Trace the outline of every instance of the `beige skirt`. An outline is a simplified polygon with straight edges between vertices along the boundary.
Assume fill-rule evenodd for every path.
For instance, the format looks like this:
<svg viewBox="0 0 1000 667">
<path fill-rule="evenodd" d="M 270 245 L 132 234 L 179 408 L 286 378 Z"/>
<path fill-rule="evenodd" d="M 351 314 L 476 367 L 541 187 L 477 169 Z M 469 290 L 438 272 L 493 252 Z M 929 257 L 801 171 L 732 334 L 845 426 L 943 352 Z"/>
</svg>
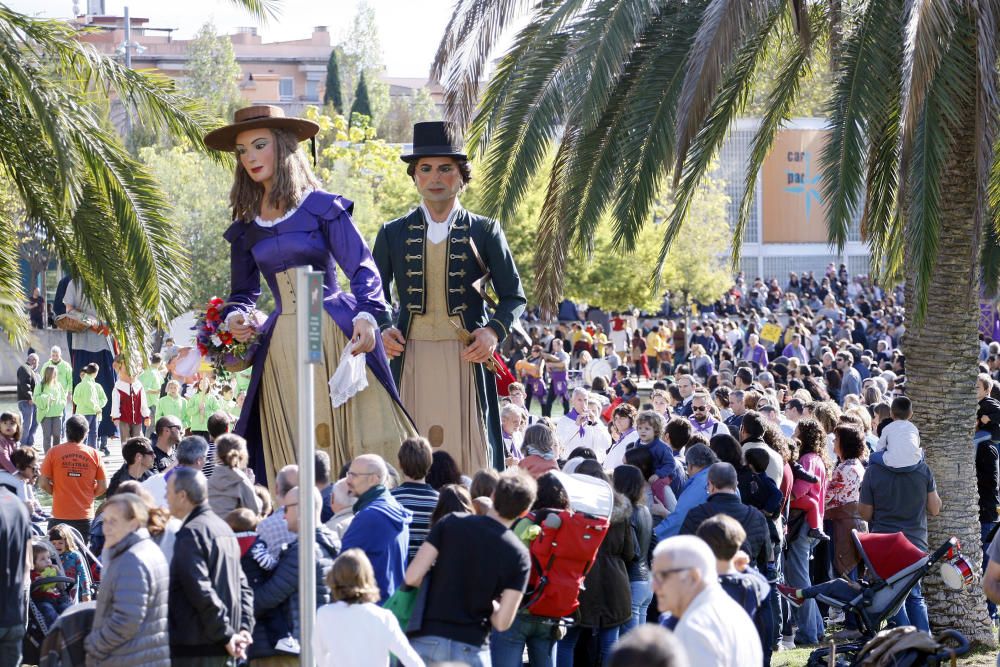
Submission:
<svg viewBox="0 0 1000 667">
<path fill-rule="evenodd" d="M 378 454 L 391 464 L 396 466 L 398 450 L 403 439 L 417 434 L 401 407 L 366 366 L 368 386 L 337 409 L 332 407 L 328 383 L 338 365 L 340 357 L 349 340 L 330 316 L 324 313 L 322 327 L 323 361 L 313 366 L 316 449 L 328 452 L 331 460 L 331 474 L 335 477 L 343 465 L 362 453 Z M 275 321 L 262 373 L 259 404 L 260 425 L 267 477 L 273 483 L 276 472 L 286 465 L 297 462 L 297 434 L 296 311 L 294 293 L 294 269 L 277 275 L 282 311 Z"/>
<path fill-rule="evenodd" d="M 435 449 L 442 449 L 451 455 L 462 472 L 470 477 L 483 468 L 491 467 L 490 453 L 482 413 L 479 408 L 473 366 L 460 358 L 464 347 L 458 340 L 428 341 L 408 339 L 400 382 L 401 398 L 421 434 L 428 438 Z"/>
</svg>

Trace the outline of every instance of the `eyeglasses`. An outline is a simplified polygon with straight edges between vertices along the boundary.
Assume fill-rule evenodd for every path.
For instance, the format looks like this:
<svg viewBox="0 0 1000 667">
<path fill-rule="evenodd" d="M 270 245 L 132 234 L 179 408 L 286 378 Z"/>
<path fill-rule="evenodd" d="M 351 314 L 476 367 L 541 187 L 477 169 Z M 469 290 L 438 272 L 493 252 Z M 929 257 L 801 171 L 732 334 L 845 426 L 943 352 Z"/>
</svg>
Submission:
<svg viewBox="0 0 1000 667">
<path fill-rule="evenodd" d="M 707 410 L 707 406 L 692 406 L 692 410 L 700 412 L 705 411 Z"/>
<path fill-rule="evenodd" d="M 676 568 L 672 568 L 663 570 L 654 570 L 653 573 L 654 578 L 659 584 L 663 584 L 669 577 L 672 574 L 693 569 L 692 567 L 680 567 Z"/>
</svg>

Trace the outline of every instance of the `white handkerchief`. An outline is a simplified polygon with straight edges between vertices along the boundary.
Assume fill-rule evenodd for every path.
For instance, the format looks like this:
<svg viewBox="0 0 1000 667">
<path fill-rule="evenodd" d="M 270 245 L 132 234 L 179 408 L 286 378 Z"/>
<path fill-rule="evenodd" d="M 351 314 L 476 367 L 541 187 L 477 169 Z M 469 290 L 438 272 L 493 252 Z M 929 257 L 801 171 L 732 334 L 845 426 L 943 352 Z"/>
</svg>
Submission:
<svg viewBox="0 0 1000 667">
<path fill-rule="evenodd" d="M 345 348 L 342 354 L 337 368 L 329 382 L 329 386 L 331 401 L 334 408 L 339 407 L 368 386 L 366 367 L 366 356 L 362 354 L 355 356 L 351 354 L 354 349 L 354 344 L 352 340 Z"/>
</svg>

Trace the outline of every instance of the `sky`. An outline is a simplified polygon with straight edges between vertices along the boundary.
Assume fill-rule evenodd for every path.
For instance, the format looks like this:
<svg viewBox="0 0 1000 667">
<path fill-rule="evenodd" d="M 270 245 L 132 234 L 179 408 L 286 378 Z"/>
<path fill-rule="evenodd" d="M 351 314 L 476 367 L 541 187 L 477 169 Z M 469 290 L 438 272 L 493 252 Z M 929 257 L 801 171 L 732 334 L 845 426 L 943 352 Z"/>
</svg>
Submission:
<svg viewBox="0 0 1000 667">
<path fill-rule="evenodd" d="M 265 42 L 308 38 L 314 26 L 327 25 L 333 42 L 337 44 L 345 34 L 354 16 L 358 0 L 280 0 L 280 16 L 262 27 L 228 0 L 105 0 L 105 12 L 110 15 L 122 15 L 124 6 L 129 5 L 131 16 L 151 19 L 148 27 L 175 28 L 174 38 L 189 39 L 204 22 L 211 19 L 220 33 L 229 34 L 237 27 L 256 25 Z M 454 6 L 454 0 L 367 0 L 375 10 L 388 76 L 426 77 L 438 45 Z M 14 11 L 51 18 L 70 18 L 73 13 L 74 0 L 4 0 L 4 4 Z M 78 0 L 80 6 L 85 12 L 87 0 Z"/>
</svg>

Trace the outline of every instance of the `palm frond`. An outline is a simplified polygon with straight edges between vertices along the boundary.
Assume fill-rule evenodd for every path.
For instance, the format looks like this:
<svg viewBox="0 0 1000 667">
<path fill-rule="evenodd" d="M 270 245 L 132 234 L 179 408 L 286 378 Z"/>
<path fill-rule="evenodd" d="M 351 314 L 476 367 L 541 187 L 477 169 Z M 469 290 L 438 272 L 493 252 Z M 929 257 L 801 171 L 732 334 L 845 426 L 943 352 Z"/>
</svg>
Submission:
<svg viewBox="0 0 1000 667">
<path fill-rule="evenodd" d="M 903 18 L 904 22 L 902 76 L 901 116 L 900 127 L 901 135 L 900 164 L 902 172 L 907 173 L 912 153 L 915 129 L 925 108 L 924 101 L 929 88 L 938 77 L 941 61 L 949 43 L 953 40 L 957 19 L 957 6 L 952 3 L 933 0 L 907 0 Z M 907 200 L 907 180 L 901 181 L 901 200 Z"/>
<path fill-rule="evenodd" d="M 546 3 L 524 0 L 459 0 L 440 44 L 431 69 L 431 80 L 440 82 L 444 88 L 445 116 L 463 128 L 468 126 L 472 119 L 479 100 L 480 82 L 489 59 L 497 43 L 512 22 L 534 7 L 541 13 L 547 12 Z"/>
<path fill-rule="evenodd" d="M 245 9 L 250 15 L 266 24 L 270 19 L 280 17 L 281 2 L 278 0 L 229 0 L 233 5 Z"/>
<path fill-rule="evenodd" d="M 725 138 L 732 123 L 745 108 L 756 70 L 762 62 L 773 39 L 776 27 L 785 13 L 783 5 L 776 5 L 752 34 L 747 36 L 735 58 L 718 93 L 713 101 L 705 123 L 698 132 L 688 151 L 681 153 L 678 145 L 678 160 L 683 159 L 679 185 L 674 194 L 674 204 L 664 227 L 663 239 L 657 263 L 657 279 L 675 237 L 682 227 L 692 200 Z"/>
<path fill-rule="evenodd" d="M 980 261 L 982 269 L 982 284 L 986 298 L 996 299 L 1000 294 L 1000 235 L 993 226 L 988 226 L 984 231 L 984 239 Z"/>
<path fill-rule="evenodd" d="M 697 20 L 708 1 L 671 5 L 671 12 L 664 11 L 634 54 L 638 65 L 634 81 L 622 99 L 622 114 L 614 136 L 622 165 L 629 166 L 622 171 L 614 196 L 613 218 L 615 246 L 627 251 L 632 249 L 642 227 L 646 222 L 653 204 L 659 196 L 664 179 L 675 160 L 676 153 L 675 134 L 676 109 L 684 78 L 685 66 L 697 29 Z"/>
<path fill-rule="evenodd" d="M 955 36 L 940 58 L 936 76 L 927 88 L 911 148 L 913 165 L 905 174 L 909 182 L 910 194 L 900 200 L 905 207 L 906 225 L 907 263 L 913 279 L 914 295 L 914 318 L 919 323 L 926 315 L 927 295 L 937 260 L 942 217 L 940 181 L 946 161 L 955 144 L 955 130 L 968 122 L 968 117 L 974 110 L 976 76 L 975 67 L 976 58 L 972 25 L 961 17 L 956 23 Z M 973 238 L 970 247 L 970 266 L 982 249 L 975 243 L 980 239 Z M 979 276 L 969 276 L 972 281 Z"/>
<path fill-rule="evenodd" d="M 536 279 L 535 296 L 541 308 L 554 312 L 561 297 L 566 264 L 569 252 L 569 245 L 567 240 L 571 234 L 559 212 L 562 207 L 562 189 L 568 158 L 572 154 L 578 133 L 577 128 L 567 127 L 555 156 L 550 173 L 546 194 L 536 233 L 536 251 L 534 257 L 535 279 Z"/>
<path fill-rule="evenodd" d="M 865 157 L 872 127 L 883 129 L 889 109 L 898 108 L 899 90 L 898 79 L 902 56 L 902 38 L 897 28 L 902 15 L 902 0 L 870 0 L 853 31 L 845 40 L 838 60 L 836 84 L 829 109 L 830 137 L 821 154 L 821 184 L 826 205 L 830 241 L 840 248 L 846 243 L 854 212 L 859 205 L 863 185 Z M 885 214 L 892 210 L 878 207 L 872 210 Z M 886 218 L 881 218 L 872 224 L 881 224 Z"/>
<path fill-rule="evenodd" d="M 675 175 L 675 185 L 680 181 L 682 161 L 695 137 L 703 126 L 726 72 L 747 36 L 756 33 L 758 26 L 777 7 L 784 8 L 784 0 L 711 0 L 702 14 L 687 66 L 677 114 L 677 161 Z"/>
<path fill-rule="evenodd" d="M 22 292 L 20 261 L 17 243 L 12 241 L 17 238 L 17 228 L 14 220 L 0 212 L 0 233 L 8 242 L 0 244 L 0 329 L 14 333 L 13 342 L 21 347 L 25 342 L 27 337 L 22 334 L 29 329 L 27 312 L 22 301 L 15 297 Z"/>
<path fill-rule="evenodd" d="M 503 106 L 493 127 L 488 130 L 480 125 L 479 116 L 474 123 L 473 136 L 480 133 L 490 135 L 490 141 L 483 165 L 483 200 L 486 214 L 502 218 L 516 210 L 534 173 L 542 162 L 564 118 L 565 103 L 562 79 L 570 36 L 563 31 L 547 35 L 539 35 L 531 50 L 516 63 L 512 63 L 512 54 L 505 55 L 503 67 L 513 79 L 502 100 L 496 101 Z M 489 121 L 490 111 L 484 106 L 484 123 Z"/>
<path fill-rule="evenodd" d="M 977 228 L 991 227 L 994 221 L 989 205 L 991 178 L 997 154 L 995 148 L 1000 120 L 1000 86 L 998 82 L 998 46 L 996 37 L 1000 28 L 1000 3 L 995 0 L 971 0 L 970 9 L 975 22 L 976 50 L 976 87 L 975 130 L 976 162 L 976 210 Z M 996 240 L 989 230 L 984 229 L 984 237 L 987 242 Z"/>
<path fill-rule="evenodd" d="M 737 220 L 733 230 L 732 253 L 733 268 L 738 267 L 738 258 L 741 254 L 742 242 L 756 188 L 757 177 L 765 159 L 770 152 L 779 129 L 789 116 L 789 112 L 797 98 L 801 81 L 809 74 L 809 66 L 814 40 L 796 40 L 777 76 L 771 89 L 767 94 L 766 111 L 752 141 L 744 181 L 744 190 L 739 204 Z M 804 28 L 814 35 L 826 27 L 826 14 L 822 5 L 815 5 L 807 18 L 799 17 L 798 22 L 810 21 L 813 26 Z M 804 29 L 799 25 L 795 25 L 798 31 Z"/>
<path fill-rule="evenodd" d="M 574 26 L 574 31 L 580 36 L 574 42 L 572 63 L 568 69 L 568 85 L 583 93 L 571 99 L 572 107 L 571 115 L 579 120 L 581 129 L 588 132 L 597 126 L 616 86 L 616 82 L 630 62 L 637 44 L 649 25 L 658 15 L 662 3 L 657 0 L 599 0 Z"/>
<path fill-rule="evenodd" d="M 895 284 L 901 280 L 904 263 L 904 238 L 903 221 L 897 203 L 897 195 L 899 175 L 899 90 L 895 89 L 886 109 L 885 117 L 878 126 L 869 126 L 866 166 L 866 194 L 861 221 L 861 237 L 869 244 L 871 258 L 870 265 L 871 275 L 880 284 Z"/>
<path fill-rule="evenodd" d="M 655 15 L 635 42 L 635 47 L 627 56 L 626 68 L 615 78 L 613 91 L 603 102 L 603 108 L 581 111 L 571 116 L 570 123 L 581 128 L 564 180 L 564 208 L 560 214 L 574 231 L 574 242 L 585 254 L 589 253 L 596 228 L 624 182 L 634 177 L 639 170 L 632 161 L 635 157 L 633 143 L 664 138 L 672 146 L 672 114 L 662 111 L 675 108 L 685 50 L 676 36 L 679 14 L 676 9 L 668 8 Z M 641 217 L 629 221 L 615 220 L 614 248 L 630 252 L 646 218 L 645 209 Z M 671 160 L 662 157 L 655 162 L 652 178 L 658 186 Z M 672 48 L 674 53 L 680 52 L 672 68 L 659 57 Z M 597 125 L 588 129 L 587 112 L 598 115 Z M 588 50 L 579 49 L 574 56 L 583 61 L 590 59 Z M 673 85 L 660 85 L 662 81 L 671 81 L 669 74 L 673 74 Z M 656 197 L 655 185 L 649 197 Z M 666 75 L 664 79 L 650 80 Z"/>
<path fill-rule="evenodd" d="M 195 101 L 177 95 L 171 81 L 128 69 L 79 42 L 72 31 L 59 22 L 31 19 L 0 6 L 0 63 L 13 65 L 0 68 L 0 111 L 6 121 L 0 127 L 0 171 L 17 192 L 29 220 L 44 230 L 54 249 L 127 351 L 142 347 L 150 323 L 162 323 L 186 303 L 186 261 L 167 216 L 166 198 L 142 165 L 134 160 L 98 113 L 97 96 L 116 97 L 147 125 L 190 139 L 200 148 L 207 115 Z M 0 281 L 0 302 L 17 301 L 18 294 Z M 6 332 L 15 339 L 25 331 L 16 320 Z"/>
</svg>

